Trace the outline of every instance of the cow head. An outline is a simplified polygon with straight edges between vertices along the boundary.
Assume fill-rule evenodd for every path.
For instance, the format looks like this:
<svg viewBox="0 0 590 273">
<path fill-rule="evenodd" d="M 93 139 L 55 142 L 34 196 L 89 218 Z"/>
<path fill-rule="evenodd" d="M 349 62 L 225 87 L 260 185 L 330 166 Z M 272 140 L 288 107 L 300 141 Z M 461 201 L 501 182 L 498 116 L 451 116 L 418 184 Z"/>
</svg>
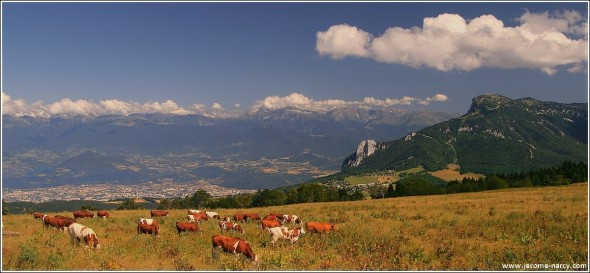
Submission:
<svg viewBox="0 0 590 273">
<path fill-rule="evenodd" d="M 249 242 L 247 241 L 243 241 L 245 244 L 245 248 L 243 252 L 242 250 L 242 254 L 250 259 L 253 263 L 257 265 L 258 263 L 258 257 L 254 253 Z"/>
<path fill-rule="evenodd" d="M 338 226 L 336 225 L 331 225 L 330 228 L 330 230 L 338 231 Z"/>
<path fill-rule="evenodd" d="M 299 227 L 296 229 L 299 229 L 300 234 L 305 234 L 306 233 L 304 228 L 303 227 Z"/>
<path fill-rule="evenodd" d="M 244 231 L 240 225 L 235 225 L 234 228 L 235 230 L 240 232 L 243 233 L 244 233 Z"/>
<path fill-rule="evenodd" d="M 93 249 L 97 250 L 100 249 L 100 244 L 97 238 L 96 234 L 92 233 L 85 236 L 84 235 L 84 239 L 86 243 L 86 247 L 92 245 Z"/>
</svg>

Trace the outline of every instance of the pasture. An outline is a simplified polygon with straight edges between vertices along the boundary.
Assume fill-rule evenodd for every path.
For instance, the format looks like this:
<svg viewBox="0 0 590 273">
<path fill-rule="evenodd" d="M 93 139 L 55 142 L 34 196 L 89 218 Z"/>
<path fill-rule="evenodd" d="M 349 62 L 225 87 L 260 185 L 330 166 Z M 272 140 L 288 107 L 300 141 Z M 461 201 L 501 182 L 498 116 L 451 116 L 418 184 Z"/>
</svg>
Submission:
<svg viewBox="0 0 590 273">
<path fill-rule="evenodd" d="M 476 180 L 480 178 L 485 178 L 485 175 L 473 173 L 469 172 L 470 173 L 461 174 L 460 171 L 460 166 L 455 164 L 448 164 L 447 169 L 439 170 L 440 171 L 428 172 L 432 175 L 446 181 L 451 181 L 456 180 L 461 181 L 465 178 L 471 178 Z"/>
<path fill-rule="evenodd" d="M 71 246 L 67 233 L 42 228 L 41 221 L 33 219 L 32 215 L 3 215 L 4 231 L 17 231 L 21 236 L 2 236 L 2 270 L 177 270 L 360 270 L 503 270 L 502 264 L 543 263 L 586 264 L 588 259 L 588 193 L 587 182 L 567 186 L 512 189 L 474 193 L 325 203 L 302 204 L 261 208 L 216 210 L 221 216 L 232 215 L 237 212 L 256 213 L 262 216 L 274 212 L 299 215 L 304 223 L 310 221 L 331 222 L 339 225 L 339 231 L 321 235 L 306 233 L 293 246 L 286 240 L 278 241 L 274 247 L 270 245 L 270 235 L 260 229 L 257 223 L 242 223 L 245 233 L 228 233 L 249 241 L 260 262 L 258 267 L 225 254 L 215 261 L 211 257 L 211 236 L 219 233 L 216 219 L 201 223 L 199 233 L 178 235 L 175 226 L 175 221 L 186 221 L 186 210 L 171 210 L 169 216 L 157 218 L 161 227 L 159 237 L 135 232 L 138 218 L 150 217 L 149 210 L 123 211 L 110 211 L 111 218 L 105 220 L 100 218 L 78 219 L 78 223 L 91 227 L 97 233 L 102 247 L 97 251 Z M 71 218 L 72 212 L 59 212 Z M 292 228 L 298 225 L 286 224 Z"/>
</svg>

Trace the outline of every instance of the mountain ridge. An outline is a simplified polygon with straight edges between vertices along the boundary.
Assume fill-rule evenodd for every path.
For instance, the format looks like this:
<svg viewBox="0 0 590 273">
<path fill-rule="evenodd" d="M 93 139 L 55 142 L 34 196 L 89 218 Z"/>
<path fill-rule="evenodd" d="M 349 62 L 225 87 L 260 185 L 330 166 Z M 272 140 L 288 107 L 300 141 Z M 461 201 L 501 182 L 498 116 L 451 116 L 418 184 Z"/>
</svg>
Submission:
<svg viewBox="0 0 590 273">
<path fill-rule="evenodd" d="M 170 179 L 183 183 L 204 179 L 225 186 L 251 188 L 263 188 L 303 182 L 316 176 L 338 171 L 344 156 L 341 147 L 352 145 L 361 139 L 394 137 L 458 115 L 401 110 L 342 109 L 329 114 L 290 108 L 273 110 L 266 109 L 235 118 L 208 117 L 201 115 L 140 114 L 66 117 L 62 116 L 36 118 L 28 116 L 3 115 L 3 185 L 11 187 L 24 187 L 28 184 L 51 186 L 64 183 L 88 183 L 108 181 L 112 183 L 137 183 Z M 356 118 L 355 112 L 370 118 Z M 424 115 L 415 120 L 411 117 L 417 114 Z M 85 164 L 72 169 L 76 162 Z M 375 124 L 368 124 L 378 118 Z"/>
<path fill-rule="evenodd" d="M 496 94 L 484 94 L 473 98 L 471 106 L 466 114 L 410 133 L 404 137 L 391 141 L 378 142 L 381 148 L 368 157 L 364 156 L 362 163 L 350 164 L 358 161 L 355 153 L 348 156 L 343 163 L 341 171 L 354 174 L 391 169 L 398 170 L 420 166 L 432 171 L 443 169 L 449 164 L 461 164 L 461 172 L 492 173 L 519 172 L 537 168 L 554 166 L 566 160 L 581 161 L 587 160 L 588 122 L 588 103 L 575 103 L 567 104 L 541 101 L 531 98 L 512 99 Z"/>
</svg>

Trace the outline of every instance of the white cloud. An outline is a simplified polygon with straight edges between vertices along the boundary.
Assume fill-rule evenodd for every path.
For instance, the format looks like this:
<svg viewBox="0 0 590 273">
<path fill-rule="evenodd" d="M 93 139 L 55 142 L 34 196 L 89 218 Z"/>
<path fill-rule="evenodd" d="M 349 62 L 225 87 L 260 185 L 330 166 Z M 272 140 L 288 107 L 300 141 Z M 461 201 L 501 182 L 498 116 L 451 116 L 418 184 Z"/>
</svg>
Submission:
<svg viewBox="0 0 590 273">
<path fill-rule="evenodd" d="M 214 103 L 213 103 L 211 108 L 215 110 L 223 111 L 224 109 L 221 104 L 220 104 L 216 102 Z"/>
<path fill-rule="evenodd" d="M 87 100 L 73 100 L 65 98 L 53 103 L 47 104 L 41 101 L 30 104 L 21 99 L 13 99 L 7 94 L 2 92 L 2 113 L 20 116 L 25 115 L 39 117 L 84 115 L 89 116 L 112 114 L 121 115 L 127 115 L 135 113 L 156 113 L 182 115 L 195 114 L 210 114 L 212 109 L 218 113 L 226 111 L 220 103 L 213 103 L 210 108 L 203 104 L 193 104 L 187 108 L 182 107 L 172 100 L 167 100 L 163 102 L 147 102 L 142 104 L 135 102 L 127 102 L 115 99 L 100 100 L 98 104 Z M 292 107 L 299 109 L 320 112 L 325 112 L 340 107 L 385 108 L 400 105 L 407 105 L 418 104 L 427 105 L 433 102 L 443 102 L 447 100 L 447 96 L 443 94 L 438 94 L 423 99 L 406 96 L 399 98 L 391 98 L 379 99 L 372 97 L 366 97 L 359 101 L 347 101 L 339 99 L 317 100 L 310 99 L 302 94 L 295 92 L 283 97 L 275 96 L 270 96 L 256 102 L 250 109 L 254 110 L 262 108 L 271 109 L 278 109 Z M 236 108 L 240 108 L 241 104 L 235 104 Z"/>
<path fill-rule="evenodd" d="M 576 11 L 533 13 L 527 12 L 517 19 L 520 25 L 513 27 L 506 27 L 503 22 L 492 15 L 485 15 L 469 20 L 455 14 L 442 14 L 435 17 L 424 18 L 422 27 L 403 28 L 394 26 L 386 30 L 381 36 L 373 37 L 368 33 L 355 27 L 344 24 L 332 26 L 325 31 L 317 33 L 316 49 L 320 55 L 326 55 L 338 60 L 349 56 L 371 58 L 379 62 L 407 65 L 415 68 L 424 67 L 432 68 L 442 71 L 469 71 L 483 67 L 504 68 L 502 69 L 521 68 L 537 69 L 549 75 L 557 73 L 557 66 L 575 67 L 588 62 L 587 48 L 588 44 L 588 23 L 586 18 Z"/>
<path fill-rule="evenodd" d="M 436 95 L 432 97 L 428 97 L 425 99 L 419 102 L 419 104 L 425 105 L 429 105 L 432 102 L 443 102 L 448 100 L 448 98 L 446 95 L 442 94 L 436 94 Z"/>
<path fill-rule="evenodd" d="M 235 104 L 234 107 L 236 108 L 240 108 L 241 104 Z"/>
<path fill-rule="evenodd" d="M 2 98 L 1 96 L 2 101 L 2 105 L 4 108 L 4 105 L 9 103 L 10 101 L 10 96 L 2 91 Z"/>
<path fill-rule="evenodd" d="M 324 112 L 339 107 L 348 107 L 384 108 L 399 105 L 411 105 L 415 102 L 426 105 L 433 101 L 441 102 L 447 100 L 447 96 L 443 94 L 437 94 L 433 97 L 422 99 L 407 96 L 397 99 L 391 98 L 387 98 L 383 100 L 377 99 L 373 97 L 366 97 L 359 101 L 348 101 L 337 99 L 323 100 L 317 101 L 309 98 L 299 93 L 291 93 L 290 95 L 282 97 L 276 96 L 270 96 L 256 102 L 252 108 L 253 110 L 262 108 L 271 109 L 278 109 L 290 107 L 293 107 L 304 110 Z"/>
<path fill-rule="evenodd" d="M 581 64 L 575 64 L 575 65 L 567 69 L 569 73 L 587 73 L 587 66 L 585 66 Z"/>
<path fill-rule="evenodd" d="M 178 105 L 173 100 L 167 100 L 164 102 L 150 102 L 142 104 L 134 102 L 126 102 L 115 99 L 102 100 L 98 103 L 86 100 L 73 100 L 65 98 L 53 103 L 49 104 L 40 101 L 30 104 L 21 99 L 14 100 L 7 94 L 2 91 L 2 97 L 3 103 L 2 108 L 3 114 L 9 114 L 18 116 L 22 116 L 26 115 L 40 117 L 47 117 L 57 115 L 63 115 L 67 116 L 78 115 L 100 115 L 111 114 L 126 115 L 134 113 L 158 113 L 184 115 L 198 112 L 196 103 L 193 107 L 197 111 L 190 111 Z"/>
<path fill-rule="evenodd" d="M 345 24 L 332 26 L 325 32 L 316 32 L 317 39 L 316 48 L 321 55 L 325 54 L 337 59 L 343 58 L 347 56 L 353 56 L 366 57 L 369 53 L 366 47 L 367 47 L 371 38 L 370 34 L 361 30 L 356 27 Z"/>
</svg>

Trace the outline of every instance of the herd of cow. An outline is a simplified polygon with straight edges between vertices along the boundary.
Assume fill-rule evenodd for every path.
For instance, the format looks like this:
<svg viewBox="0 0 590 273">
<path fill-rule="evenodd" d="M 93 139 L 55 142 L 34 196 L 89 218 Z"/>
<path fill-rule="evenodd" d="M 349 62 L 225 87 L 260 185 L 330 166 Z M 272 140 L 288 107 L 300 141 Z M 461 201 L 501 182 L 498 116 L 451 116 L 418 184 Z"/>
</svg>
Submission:
<svg viewBox="0 0 590 273">
<path fill-rule="evenodd" d="M 215 219 L 219 220 L 220 233 L 231 231 L 245 233 L 240 223 L 255 222 L 260 224 L 260 228 L 268 232 L 271 237 L 272 246 L 280 239 L 289 240 L 293 245 L 305 232 L 316 233 L 325 233 L 338 230 L 337 224 L 318 222 L 305 222 L 305 230 L 301 225 L 302 221 L 298 216 L 278 213 L 272 213 L 262 218 L 256 214 L 237 213 L 232 218 L 228 216 L 221 218 L 218 213 L 214 212 L 189 209 L 186 222 L 176 222 L 176 228 L 179 235 L 183 232 L 198 232 L 200 223 L 204 220 Z M 56 228 L 69 233 L 71 244 L 79 244 L 83 241 L 85 246 L 95 249 L 99 249 L 100 245 L 97 235 L 92 229 L 76 222 L 76 218 L 87 218 L 100 217 L 105 219 L 110 217 L 109 211 L 99 211 L 95 214 L 89 211 L 73 211 L 74 218 L 57 215 L 53 217 L 37 212 L 33 213 L 34 218 L 41 220 L 44 228 Z M 219 252 L 223 252 L 238 255 L 242 255 L 256 263 L 258 259 L 248 242 L 240 238 L 220 235 L 213 235 L 212 240 L 212 257 L 215 259 L 219 257 Z M 139 218 L 137 226 L 137 233 L 158 236 L 160 229 L 159 223 L 154 217 L 168 216 L 169 212 L 164 210 L 150 210 L 151 218 Z M 286 223 L 299 224 L 294 228 L 289 228 Z"/>
</svg>

